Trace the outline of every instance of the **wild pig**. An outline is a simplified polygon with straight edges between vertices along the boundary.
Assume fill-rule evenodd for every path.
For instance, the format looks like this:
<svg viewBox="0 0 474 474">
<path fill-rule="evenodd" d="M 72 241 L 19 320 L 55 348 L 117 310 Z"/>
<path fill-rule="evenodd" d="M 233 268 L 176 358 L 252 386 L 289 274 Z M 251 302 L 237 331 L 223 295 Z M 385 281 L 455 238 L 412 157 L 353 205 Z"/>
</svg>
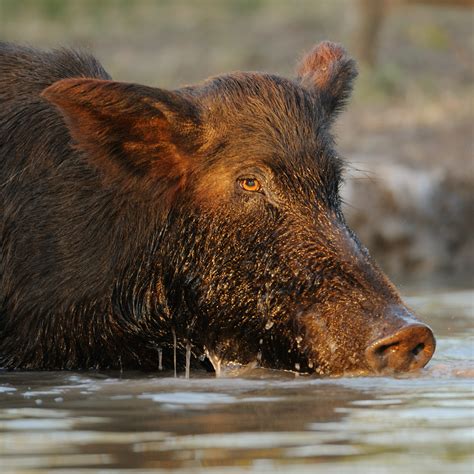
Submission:
<svg viewBox="0 0 474 474">
<path fill-rule="evenodd" d="M 423 367 L 433 355 L 435 341 L 431 330 L 412 316 L 395 289 L 344 221 L 339 194 L 344 164 L 335 151 L 331 125 L 349 97 L 356 72 L 355 64 L 338 45 L 323 41 L 300 61 L 294 80 L 268 74 L 240 72 L 211 78 L 199 84 L 171 91 L 113 81 L 94 57 L 67 50 L 45 52 L 4 43 L 0 47 L 1 262 L 0 271 L 0 366 L 7 368 L 40 369 L 136 368 L 156 370 L 160 352 L 164 367 L 173 368 L 173 349 L 177 347 L 177 364 L 183 368 L 186 347 L 191 349 L 194 366 L 206 355 L 216 368 L 229 362 L 328 375 L 355 373 L 390 373 Z"/>
</svg>

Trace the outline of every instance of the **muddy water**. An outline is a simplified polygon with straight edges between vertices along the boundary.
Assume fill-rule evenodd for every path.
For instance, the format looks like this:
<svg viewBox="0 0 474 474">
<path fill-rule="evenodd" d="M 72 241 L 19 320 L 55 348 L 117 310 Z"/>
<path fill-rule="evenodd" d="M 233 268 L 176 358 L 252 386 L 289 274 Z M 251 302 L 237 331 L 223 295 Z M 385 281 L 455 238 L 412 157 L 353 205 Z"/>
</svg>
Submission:
<svg viewBox="0 0 474 474">
<path fill-rule="evenodd" d="M 381 377 L 363 378 L 317 379 L 292 374 L 258 370 L 238 378 L 215 378 L 191 373 L 191 379 L 135 373 L 0 373 L 0 472 L 50 472 L 61 473 L 100 472 L 259 473 L 359 473 L 474 473 L 473 353 L 474 349 L 473 312 L 474 290 L 409 296 L 408 301 L 432 326 L 439 340 L 435 358 L 425 369 L 414 375 L 392 378 Z"/>
</svg>

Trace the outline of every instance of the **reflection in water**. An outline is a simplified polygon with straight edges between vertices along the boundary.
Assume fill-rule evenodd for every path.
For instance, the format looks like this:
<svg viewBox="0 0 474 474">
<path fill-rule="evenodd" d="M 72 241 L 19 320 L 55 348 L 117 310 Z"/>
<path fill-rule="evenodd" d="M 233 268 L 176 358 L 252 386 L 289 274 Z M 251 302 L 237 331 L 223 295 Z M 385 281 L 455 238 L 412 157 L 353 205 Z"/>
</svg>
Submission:
<svg viewBox="0 0 474 474">
<path fill-rule="evenodd" d="M 109 469 L 114 472 L 135 468 L 140 472 L 183 472 L 222 473 L 255 472 L 314 473 L 317 466 L 324 473 L 357 472 L 431 472 L 473 472 L 473 371 L 472 291 L 430 297 L 412 297 L 409 302 L 434 328 L 438 336 L 438 348 L 434 359 L 424 371 L 395 378 L 380 377 L 321 379 L 261 370 L 246 373 L 244 378 L 215 378 L 191 372 L 191 379 L 173 378 L 173 372 L 148 375 L 141 373 L 14 373 L 0 373 L 0 463 L 3 472 L 49 472 L 51 468 L 79 472 L 83 469 Z"/>
</svg>

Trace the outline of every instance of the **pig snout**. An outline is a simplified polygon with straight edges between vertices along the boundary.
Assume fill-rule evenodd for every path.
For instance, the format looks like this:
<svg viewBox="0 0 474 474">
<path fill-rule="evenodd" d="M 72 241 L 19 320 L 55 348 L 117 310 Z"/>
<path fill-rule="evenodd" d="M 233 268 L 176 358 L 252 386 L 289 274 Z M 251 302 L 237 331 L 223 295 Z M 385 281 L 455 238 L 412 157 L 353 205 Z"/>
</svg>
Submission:
<svg viewBox="0 0 474 474">
<path fill-rule="evenodd" d="M 422 368 L 427 364 L 432 357 L 435 350 L 436 343 L 432 330 L 426 325 L 414 319 L 403 317 L 403 325 L 396 324 L 397 327 L 385 328 L 374 341 L 372 341 L 365 351 L 366 361 L 371 370 L 378 373 L 406 372 Z M 401 320 L 395 316 L 398 324 Z M 395 309 L 395 313 L 399 312 Z"/>
</svg>

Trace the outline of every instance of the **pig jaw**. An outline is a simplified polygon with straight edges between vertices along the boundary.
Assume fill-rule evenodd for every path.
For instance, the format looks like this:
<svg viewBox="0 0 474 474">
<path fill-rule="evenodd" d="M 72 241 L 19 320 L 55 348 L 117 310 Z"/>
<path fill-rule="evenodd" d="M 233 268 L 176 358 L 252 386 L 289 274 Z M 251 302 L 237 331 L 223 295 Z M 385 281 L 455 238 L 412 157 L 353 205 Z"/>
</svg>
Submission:
<svg viewBox="0 0 474 474">
<path fill-rule="evenodd" d="M 347 297 L 339 301 L 321 301 L 304 310 L 300 309 L 291 315 L 275 314 L 272 319 L 256 318 L 241 324 L 239 328 L 215 328 L 212 332 L 207 331 L 206 341 L 202 341 L 202 353 L 207 355 L 217 372 L 226 373 L 226 369 L 244 366 L 286 370 L 323 376 L 376 375 L 390 375 L 413 371 L 424 367 L 432 357 L 436 343 L 430 328 L 416 319 L 412 313 L 394 293 L 392 301 L 378 300 L 373 294 L 371 303 L 354 304 L 358 297 L 347 290 Z"/>
</svg>

